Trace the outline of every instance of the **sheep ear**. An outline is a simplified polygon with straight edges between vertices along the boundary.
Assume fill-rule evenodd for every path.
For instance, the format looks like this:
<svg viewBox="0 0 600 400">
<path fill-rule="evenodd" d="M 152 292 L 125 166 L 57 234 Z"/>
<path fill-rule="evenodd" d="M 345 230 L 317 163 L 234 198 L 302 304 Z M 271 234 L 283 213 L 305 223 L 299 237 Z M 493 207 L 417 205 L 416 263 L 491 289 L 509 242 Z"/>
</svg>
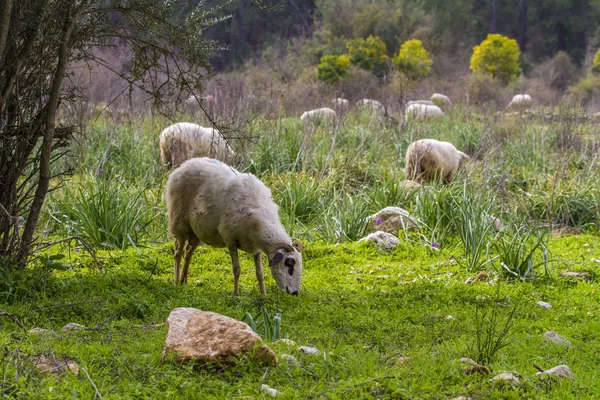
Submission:
<svg viewBox="0 0 600 400">
<path fill-rule="evenodd" d="M 283 253 L 280 251 L 278 251 L 270 261 L 269 259 L 269 266 L 273 266 L 279 264 L 283 258 Z"/>
<path fill-rule="evenodd" d="M 302 252 L 303 251 L 305 247 L 304 244 L 299 240 L 297 240 L 293 242 L 293 246 L 295 247 L 298 252 Z"/>
</svg>

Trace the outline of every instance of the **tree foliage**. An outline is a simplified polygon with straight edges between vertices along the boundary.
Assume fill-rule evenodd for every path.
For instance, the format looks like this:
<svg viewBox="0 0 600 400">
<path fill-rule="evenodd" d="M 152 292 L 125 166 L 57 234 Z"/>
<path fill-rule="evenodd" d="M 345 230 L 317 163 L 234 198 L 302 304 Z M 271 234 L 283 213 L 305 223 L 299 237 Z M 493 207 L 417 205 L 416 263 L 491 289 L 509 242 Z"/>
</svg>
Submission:
<svg viewBox="0 0 600 400">
<path fill-rule="evenodd" d="M 385 43 L 378 37 L 370 36 L 366 39 L 360 38 L 348 41 L 347 46 L 350 63 L 370 72 L 379 77 L 383 76 L 387 70 L 387 62 L 389 58 L 386 53 L 387 51 Z"/>
<path fill-rule="evenodd" d="M 520 51 L 516 40 L 504 36 L 499 34 L 489 34 L 481 44 L 474 47 L 473 54 L 471 58 L 470 67 L 473 72 L 477 73 L 488 74 L 506 84 L 517 76 L 522 72 L 519 63 Z"/>
<path fill-rule="evenodd" d="M 429 53 L 423 46 L 421 41 L 417 39 L 411 39 L 402 44 L 398 53 L 392 58 L 392 62 L 397 70 L 404 76 L 406 80 L 413 82 L 419 82 L 430 73 L 433 62 L 430 57 Z"/>
<path fill-rule="evenodd" d="M 598 74 L 600 74 L 600 48 L 595 54 L 593 59 L 593 63 L 591 69 L 592 72 Z"/>
<path fill-rule="evenodd" d="M 318 66 L 317 67 L 317 78 L 322 81 L 331 84 L 335 83 L 347 75 L 347 70 L 350 64 L 350 61 L 348 55 L 332 56 L 334 55 L 327 55 L 322 57 Z"/>
<path fill-rule="evenodd" d="M 45 197 L 58 177 L 66 172 L 53 167 L 58 159 L 67 152 L 72 138 L 73 126 L 57 126 L 57 110 L 62 105 L 76 99 L 81 91 L 73 82 L 66 83 L 68 64 L 75 62 L 86 62 L 91 66 L 113 69 L 93 51 L 98 46 L 109 47 L 129 61 L 126 69 L 119 73 L 130 89 L 136 88 L 147 95 L 148 103 L 158 110 L 169 111 L 165 99 L 182 92 L 189 92 L 201 87 L 206 74 L 211 69 L 207 58 L 216 47 L 214 42 L 203 39 L 202 32 L 217 21 L 211 13 L 196 7 L 178 18 L 178 2 L 158 2 L 151 0 L 110 1 L 106 0 L 5 0 L 0 5 L 0 264 L 10 267 L 18 266 L 23 268 L 36 242 L 36 227 Z"/>
</svg>

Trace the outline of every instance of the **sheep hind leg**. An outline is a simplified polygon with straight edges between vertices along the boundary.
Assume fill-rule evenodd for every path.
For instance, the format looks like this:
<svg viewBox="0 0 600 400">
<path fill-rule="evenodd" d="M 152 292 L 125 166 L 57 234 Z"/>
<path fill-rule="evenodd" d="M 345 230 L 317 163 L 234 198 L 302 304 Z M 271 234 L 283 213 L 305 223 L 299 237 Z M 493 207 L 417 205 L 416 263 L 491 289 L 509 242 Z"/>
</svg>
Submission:
<svg viewBox="0 0 600 400">
<path fill-rule="evenodd" d="M 230 247 L 229 250 L 230 255 L 232 262 L 232 269 L 234 277 L 234 294 L 235 296 L 239 296 L 239 279 L 241 268 L 239 263 L 238 252 L 236 247 Z"/>
<path fill-rule="evenodd" d="M 266 295 L 266 292 L 264 282 L 264 277 L 261 259 L 261 254 L 259 251 L 258 253 L 254 255 L 254 260 L 256 272 L 256 276 L 258 281 L 259 287 L 260 290 L 263 295 Z"/>
<path fill-rule="evenodd" d="M 181 276 L 181 284 L 188 284 L 188 279 L 189 265 L 190 265 L 193 253 L 199 244 L 199 239 L 192 233 L 188 238 L 186 247 L 185 248 L 185 257 L 184 264 Z"/>
<path fill-rule="evenodd" d="M 174 283 L 177 284 L 180 282 L 180 269 L 182 254 L 182 246 L 186 240 L 176 237 L 174 239 Z"/>
</svg>

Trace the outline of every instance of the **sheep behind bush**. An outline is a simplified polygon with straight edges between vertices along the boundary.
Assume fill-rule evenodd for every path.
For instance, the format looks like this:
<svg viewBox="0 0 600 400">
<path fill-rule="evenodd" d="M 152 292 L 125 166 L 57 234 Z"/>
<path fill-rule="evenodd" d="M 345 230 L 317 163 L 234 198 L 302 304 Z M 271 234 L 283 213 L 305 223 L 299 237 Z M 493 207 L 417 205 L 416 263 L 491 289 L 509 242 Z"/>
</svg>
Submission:
<svg viewBox="0 0 600 400">
<path fill-rule="evenodd" d="M 164 165 L 170 165 L 173 169 L 189 159 L 195 157 L 210 156 L 218 159 L 222 161 L 233 163 L 235 160 L 235 153 L 226 141 L 222 136 L 219 131 L 213 128 L 207 128 L 193 123 L 181 122 L 169 126 L 162 131 L 159 139 L 161 160 Z"/>
<path fill-rule="evenodd" d="M 174 279 L 176 283 L 187 283 L 189 266 L 195 248 L 202 242 L 214 247 L 227 247 L 233 264 L 234 284 L 234 294 L 239 295 L 239 286 L 240 264 L 238 258 L 238 248 L 253 255 L 259 287 L 262 294 L 266 294 L 261 259 L 261 251 L 268 255 L 270 269 L 278 287 L 292 294 L 298 294 L 302 272 L 302 256 L 294 246 L 279 218 L 277 205 L 273 202 L 270 190 L 252 174 L 242 173 L 217 160 L 208 158 L 193 158 L 184 163 L 170 174 L 167 184 L 166 193 L 169 232 L 174 238 Z M 180 269 L 185 244 L 184 268 Z"/>
<path fill-rule="evenodd" d="M 407 105 L 405 113 L 405 117 L 407 120 L 411 118 L 418 119 L 444 118 L 445 114 L 438 106 L 419 103 L 415 103 Z"/>
<path fill-rule="evenodd" d="M 441 178 L 443 183 L 447 184 L 452 181 L 463 161 L 470 158 L 466 154 L 456 149 L 455 146 L 448 142 L 438 141 L 434 139 L 422 139 L 411 143 L 407 149 L 406 158 L 406 179 L 420 182 L 429 181 Z"/>
<path fill-rule="evenodd" d="M 325 107 L 308 111 L 305 112 L 301 115 L 300 120 L 305 122 L 310 121 L 314 121 L 322 119 L 329 120 L 334 120 L 337 116 L 336 112 L 330 108 Z"/>
</svg>

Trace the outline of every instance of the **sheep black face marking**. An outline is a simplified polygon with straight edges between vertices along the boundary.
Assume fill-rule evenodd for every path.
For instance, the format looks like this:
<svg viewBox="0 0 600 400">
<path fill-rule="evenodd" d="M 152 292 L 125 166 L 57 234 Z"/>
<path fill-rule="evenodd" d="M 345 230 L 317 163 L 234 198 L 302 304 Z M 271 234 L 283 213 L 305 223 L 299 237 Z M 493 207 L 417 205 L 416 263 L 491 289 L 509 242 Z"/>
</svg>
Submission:
<svg viewBox="0 0 600 400">
<path fill-rule="evenodd" d="M 288 269 L 288 273 L 289 275 L 293 275 L 294 271 L 294 267 L 296 262 L 295 259 L 291 258 L 287 258 L 284 263 L 284 264 Z"/>
</svg>

